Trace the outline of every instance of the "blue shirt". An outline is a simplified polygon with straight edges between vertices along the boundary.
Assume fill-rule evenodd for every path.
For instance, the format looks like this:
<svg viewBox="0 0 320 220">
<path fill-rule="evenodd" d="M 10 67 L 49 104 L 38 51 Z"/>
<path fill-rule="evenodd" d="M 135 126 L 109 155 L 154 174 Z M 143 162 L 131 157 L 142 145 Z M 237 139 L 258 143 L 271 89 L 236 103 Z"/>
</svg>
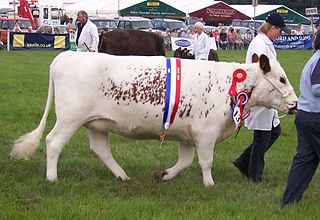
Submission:
<svg viewBox="0 0 320 220">
<path fill-rule="evenodd" d="M 300 83 L 300 90 L 301 94 L 299 98 L 298 105 L 298 109 L 301 110 L 308 112 L 319 113 L 320 111 L 320 50 L 317 50 L 309 60 L 305 66 L 302 72 Z"/>
</svg>

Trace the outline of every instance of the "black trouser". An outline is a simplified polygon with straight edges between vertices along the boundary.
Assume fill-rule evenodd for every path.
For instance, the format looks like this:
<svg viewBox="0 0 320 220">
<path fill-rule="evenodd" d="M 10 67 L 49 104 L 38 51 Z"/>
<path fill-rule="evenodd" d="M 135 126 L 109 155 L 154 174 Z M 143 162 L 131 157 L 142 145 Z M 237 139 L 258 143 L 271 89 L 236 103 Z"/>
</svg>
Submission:
<svg viewBox="0 0 320 220">
<path fill-rule="evenodd" d="M 281 128 L 280 124 L 276 127 L 272 127 L 271 131 L 254 130 L 253 139 L 253 141 L 251 145 L 249 145 L 247 149 L 242 153 L 238 159 L 242 161 L 243 163 L 248 165 L 248 169 L 247 176 L 250 180 L 257 181 L 261 181 L 262 176 L 265 163 L 264 160 L 264 156 L 267 151 L 281 134 Z"/>
<path fill-rule="evenodd" d="M 291 168 L 289 173 L 287 185 L 283 198 L 282 205 L 285 205 L 292 202 L 298 202 L 301 198 L 303 193 L 308 186 L 312 179 L 315 173 L 319 163 L 320 153 L 320 113 L 310 113 L 299 110 L 296 115 L 295 119 L 295 123 L 297 131 L 298 141 L 297 147 L 297 151 L 293 159 Z"/>
</svg>

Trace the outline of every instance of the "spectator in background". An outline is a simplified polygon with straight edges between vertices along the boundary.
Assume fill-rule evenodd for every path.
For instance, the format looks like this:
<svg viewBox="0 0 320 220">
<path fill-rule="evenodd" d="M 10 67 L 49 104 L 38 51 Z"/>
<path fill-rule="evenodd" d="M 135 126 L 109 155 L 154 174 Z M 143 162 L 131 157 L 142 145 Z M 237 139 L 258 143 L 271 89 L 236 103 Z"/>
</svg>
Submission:
<svg viewBox="0 0 320 220">
<path fill-rule="evenodd" d="M 253 129 L 253 141 L 238 158 L 233 161 L 234 166 L 236 166 L 242 174 L 246 176 L 249 180 L 257 183 L 262 181 L 262 176 L 265 164 L 264 159 L 265 154 L 268 150 L 281 134 L 281 130 L 280 121 L 277 116 L 277 111 L 274 109 L 269 109 L 259 106 L 255 106 L 250 109 L 250 115 L 245 120 L 245 126 L 249 129 Z M 265 22 L 259 27 L 257 36 L 252 41 L 249 46 L 246 57 L 246 63 L 248 64 L 252 63 L 252 58 L 253 54 L 259 55 L 264 54 L 271 60 L 276 60 L 277 58 L 276 51 L 272 41 L 281 35 L 281 32 L 285 25 L 283 17 L 277 13 L 273 13 L 268 15 Z"/>
<path fill-rule="evenodd" d="M 297 132 L 297 136 L 298 140 L 296 153 L 293 159 L 291 168 L 289 173 L 287 185 L 283 197 L 282 206 L 292 203 L 300 201 L 304 192 L 310 183 L 316 171 L 320 161 L 320 33 L 318 33 L 314 43 L 316 51 L 306 64 L 302 72 L 300 82 L 300 90 L 301 94 L 298 101 L 298 111 L 295 117 L 295 124 Z"/>
<path fill-rule="evenodd" d="M 189 34 L 189 38 L 194 39 L 195 35 L 194 29 L 193 29 L 191 30 L 190 30 Z"/>
<path fill-rule="evenodd" d="M 29 26 L 28 29 L 28 33 L 33 33 L 34 32 L 32 26 Z"/>
<path fill-rule="evenodd" d="M 66 29 L 68 33 L 74 33 L 76 28 L 75 27 L 73 23 L 73 18 L 70 18 L 68 24 L 67 23 L 67 28 Z"/>
<path fill-rule="evenodd" d="M 36 33 L 41 33 L 41 28 L 38 26 L 37 25 L 35 32 Z"/>
<path fill-rule="evenodd" d="M 183 38 L 189 38 L 189 35 L 188 30 L 189 29 L 186 28 L 182 29 L 182 30 L 180 34 L 180 37 Z"/>
<path fill-rule="evenodd" d="M 51 27 L 47 26 L 44 26 L 43 31 L 43 33 L 47 34 L 51 34 L 52 32 L 52 31 Z"/>
<path fill-rule="evenodd" d="M 55 27 L 54 30 L 53 34 L 61 34 L 61 32 L 59 28 L 57 27 Z"/>
<path fill-rule="evenodd" d="M 244 48 L 244 41 L 242 37 L 242 35 L 239 29 L 237 30 L 236 31 L 235 39 L 236 43 L 236 49 L 239 49 Z"/>
<path fill-rule="evenodd" d="M 178 37 L 178 33 L 176 29 L 175 29 L 171 32 L 171 36 L 174 37 Z"/>
<path fill-rule="evenodd" d="M 15 32 L 21 32 L 20 24 L 20 20 L 18 18 L 16 21 L 15 19 L 15 24 L 13 30 Z"/>
<path fill-rule="evenodd" d="M 84 11 L 82 10 L 77 13 L 77 18 L 78 22 L 77 26 L 76 39 L 77 51 L 80 52 L 98 52 L 98 45 L 99 39 L 97 26 L 92 22 L 88 19 L 88 14 Z"/>
<path fill-rule="evenodd" d="M 166 49 L 169 50 L 171 50 L 171 33 L 169 28 L 166 28 L 166 30 L 162 37 L 163 37 Z"/>
<path fill-rule="evenodd" d="M 227 41 L 228 43 L 227 38 L 227 32 L 226 34 L 224 29 L 221 29 L 219 36 L 220 40 L 220 43 L 219 44 L 220 48 L 225 49 L 227 49 Z"/>
<path fill-rule="evenodd" d="M 202 22 L 197 22 L 194 26 L 195 37 L 194 38 L 194 44 L 193 53 L 195 57 L 196 60 L 208 60 L 208 57 L 210 49 L 208 40 L 208 36 L 204 31 L 204 26 Z"/>
<path fill-rule="evenodd" d="M 315 34 L 319 34 L 320 32 L 320 19 L 319 19 L 316 25 L 316 27 Z"/>
<path fill-rule="evenodd" d="M 253 35 L 250 29 L 247 29 L 244 36 L 244 44 L 245 48 L 248 48 L 249 45 L 253 39 Z"/>
<path fill-rule="evenodd" d="M 296 33 L 294 34 L 299 35 L 303 35 L 304 33 L 304 29 L 301 23 L 299 23 L 297 29 Z"/>
<path fill-rule="evenodd" d="M 229 29 L 227 36 L 228 46 L 229 49 L 236 49 L 236 34 L 233 27 L 231 26 Z"/>
<path fill-rule="evenodd" d="M 214 31 L 213 29 L 210 35 L 211 38 L 212 36 L 215 40 L 217 48 L 219 48 L 220 36 L 219 31 L 218 33 L 218 29 L 214 29 Z"/>
</svg>

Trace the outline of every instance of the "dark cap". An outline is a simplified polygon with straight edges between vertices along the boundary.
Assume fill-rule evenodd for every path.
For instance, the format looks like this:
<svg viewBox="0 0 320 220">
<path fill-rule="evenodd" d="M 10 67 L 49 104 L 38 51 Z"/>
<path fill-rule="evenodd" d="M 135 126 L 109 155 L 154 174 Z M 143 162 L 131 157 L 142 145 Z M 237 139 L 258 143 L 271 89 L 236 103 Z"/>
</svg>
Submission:
<svg viewBox="0 0 320 220">
<path fill-rule="evenodd" d="M 266 18 L 266 22 L 270 23 L 270 24 L 280 28 L 284 28 L 285 27 L 285 23 L 283 18 L 280 14 L 276 13 L 271 13 L 273 14 L 269 14 Z"/>
</svg>

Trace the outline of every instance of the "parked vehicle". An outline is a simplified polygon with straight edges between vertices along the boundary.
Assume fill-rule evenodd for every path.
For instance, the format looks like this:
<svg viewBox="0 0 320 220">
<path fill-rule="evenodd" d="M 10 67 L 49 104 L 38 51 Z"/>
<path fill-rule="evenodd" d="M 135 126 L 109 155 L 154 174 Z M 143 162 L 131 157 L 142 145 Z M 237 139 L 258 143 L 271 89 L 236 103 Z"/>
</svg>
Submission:
<svg viewBox="0 0 320 220">
<path fill-rule="evenodd" d="M 234 26 L 241 26 L 241 24 L 242 20 L 240 19 L 233 19 L 231 25 Z"/>
<path fill-rule="evenodd" d="M 117 27 L 120 29 L 129 29 L 142 30 L 146 30 L 153 29 L 154 27 L 150 19 L 141 17 L 119 17 L 118 19 L 118 23 Z"/>
<path fill-rule="evenodd" d="M 32 26 L 32 25 L 29 19 L 16 16 L 17 17 L 11 16 L 4 16 L 0 17 L 0 41 L 5 44 L 6 44 L 7 40 L 7 31 L 13 32 L 14 26 L 15 26 L 15 22 L 16 20 L 20 20 L 20 25 L 19 25 L 22 32 L 27 32 L 29 27 Z"/>
<path fill-rule="evenodd" d="M 174 30 L 178 30 L 187 28 L 188 29 L 187 25 L 182 21 L 173 19 L 167 19 L 157 18 L 153 18 L 155 19 L 151 19 L 151 21 L 155 29 L 163 31 L 165 31 L 167 27 L 168 28 L 172 31 Z"/>
<path fill-rule="evenodd" d="M 97 26 L 99 33 L 99 34 L 104 30 L 113 30 L 117 28 L 117 22 L 116 20 L 111 18 L 97 17 L 89 17 L 90 20 Z"/>
<path fill-rule="evenodd" d="M 31 3 L 30 3 L 26 0 L 20 0 L 20 5 L 18 8 L 18 15 L 25 18 L 28 18 L 31 22 L 33 28 L 36 29 L 37 26 L 46 25 L 59 25 L 63 16 L 63 12 L 62 9 L 56 6 L 52 5 L 44 5 L 37 1 L 31 1 Z"/>
<path fill-rule="evenodd" d="M 240 26 L 256 30 L 261 26 L 261 24 L 265 22 L 264 20 L 244 20 L 242 21 Z"/>
<path fill-rule="evenodd" d="M 204 25 L 204 29 L 205 31 L 208 35 L 212 33 L 213 30 L 218 29 L 217 27 L 213 26 Z"/>
</svg>

